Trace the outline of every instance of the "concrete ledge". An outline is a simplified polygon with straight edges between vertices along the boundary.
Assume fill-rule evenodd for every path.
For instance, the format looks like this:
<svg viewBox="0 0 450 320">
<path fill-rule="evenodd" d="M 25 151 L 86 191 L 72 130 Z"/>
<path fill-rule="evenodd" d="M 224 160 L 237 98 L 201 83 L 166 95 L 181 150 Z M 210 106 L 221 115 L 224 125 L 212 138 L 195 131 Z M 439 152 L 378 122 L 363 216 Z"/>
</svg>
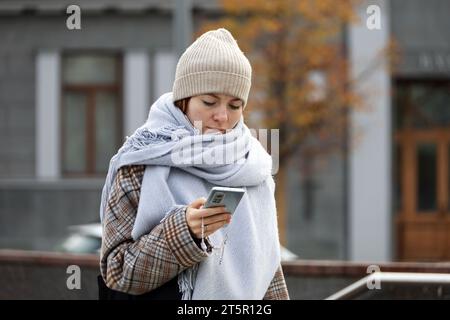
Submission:
<svg viewBox="0 0 450 320">
<path fill-rule="evenodd" d="M 15 250 L 0 250 L 0 299 L 66 299 L 73 300 L 84 299 L 95 300 L 98 296 L 97 281 L 96 277 L 100 273 L 98 255 L 80 255 L 63 253 Z M 343 261 L 315 261 L 298 260 L 282 262 L 282 265 L 291 299 L 324 299 L 366 276 L 368 265 L 378 265 L 382 271 L 390 272 L 450 273 L 450 263 L 404 263 L 392 262 L 386 263 L 364 262 L 359 263 Z M 68 276 L 66 268 L 71 265 L 76 265 L 81 268 L 81 290 L 68 290 L 66 283 Z M 391 294 L 391 290 L 386 286 L 386 297 L 390 295 L 400 298 L 404 296 L 402 292 Z"/>
<path fill-rule="evenodd" d="M 89 254 L 83 255 L 52 252 L 29 251 L 0 249 L 0 264 L 26 264 L 40 266 L 66 266 L 73 264 L 79 265 L 81 267 L 86 267 L 99 268 L 99 257 L 94 254 Z"/>
<path fill-rule="evenodd" d="M 358 262 L 338 261 L 316 260 L 297 260 L 282 262 L 283 270 L 286 276 L 294 277 L 297 276 L 340 276 L 355 277 L 366 276 L 368 266 L 373 265 L 379 266 L 381 271 L 388 272 L 410 272 L 433 273 L 450 273 L 450 262 L 427 263 L 419 262 Z M 0 263 L 13 263 L 43 265 L 54 266 L 66 266 L 71 264 L 75 264 L 86 267 L 99 267 L 99 257 L 94 254 L 72 254 L 53 252 L 31 251 L 0 249 Z"/>
<path fill-rule="evenodd" d="M 297 260 L 282 263 L 285 275 L 294 277 L 297 276 L 329 276 L 334 277 L 338 276 L 351 277 L 362 277 L 367 275 L 367 268 L 371 265 L 375 265 L 379 267 L 381 272 L 411 272 L 434 273 L 450 273 L 450 262 L 429 263 L 415 262 L 359 262 L 337 261 L 313 260 Z"/>
</svg>

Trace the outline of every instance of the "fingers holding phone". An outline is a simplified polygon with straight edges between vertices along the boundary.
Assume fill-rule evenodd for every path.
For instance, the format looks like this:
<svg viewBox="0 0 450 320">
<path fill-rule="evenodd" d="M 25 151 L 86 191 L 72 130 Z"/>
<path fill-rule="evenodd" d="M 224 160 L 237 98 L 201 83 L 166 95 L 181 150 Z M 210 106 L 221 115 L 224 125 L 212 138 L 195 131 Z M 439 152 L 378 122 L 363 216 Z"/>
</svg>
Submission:
<svg viewBox="0 0 450 320">
<path fill-rule="evenodd" d="M 196 238 L 200 239 L 202 236 L 202 232 L 201 228 L 202 222 L 202 218 L 203 216 L 204 230 L 204 238 L 212 234 L 227 224 L 231 222 L 231 214 L 226 210 L 225 206 L 222 206 L 210 208 L 202 208 L 206 201 L 206 199 L 202 197 L 195 200 L 189 205 L 186 211 L 186 219 L 188 227 L 191 232 Z"/>
</svg>

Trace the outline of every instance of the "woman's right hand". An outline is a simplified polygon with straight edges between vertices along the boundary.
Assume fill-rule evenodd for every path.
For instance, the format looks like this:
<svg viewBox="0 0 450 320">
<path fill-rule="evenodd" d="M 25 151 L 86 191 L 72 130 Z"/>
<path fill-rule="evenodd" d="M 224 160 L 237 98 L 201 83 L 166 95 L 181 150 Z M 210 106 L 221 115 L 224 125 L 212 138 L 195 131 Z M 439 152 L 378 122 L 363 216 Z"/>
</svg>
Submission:
<svg viewBox="0 0 450 320">
<path fill-rule="evenodd" d="M 203 218 L 205 228 L 204 233 L 204 238 L 210 235 L 227 224 L 231 222 L 231 213 L 226 211 L 226 207 L 204 208 L 202 207 L 206 201 L 206 198 L 202 197 L 195 200 L 190 204 L 188 206 L 186 210 L 186 219 L 188 227 L 190 231 L 196 238 L 200 239 L 202 235 L 201 232 L 202 216 Z"/>
</svg>

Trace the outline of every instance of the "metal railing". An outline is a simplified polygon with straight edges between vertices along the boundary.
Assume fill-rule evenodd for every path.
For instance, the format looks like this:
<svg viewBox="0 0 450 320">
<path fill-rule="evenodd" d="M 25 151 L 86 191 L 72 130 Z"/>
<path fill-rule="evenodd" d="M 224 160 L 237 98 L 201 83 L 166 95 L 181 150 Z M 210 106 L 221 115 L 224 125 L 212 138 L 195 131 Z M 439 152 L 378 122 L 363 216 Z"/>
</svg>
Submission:
<svg viewBox="0 0 450 320">
<path fill-rule="evenodd" d="M 363 291 L 375 289 L 376 284 L 421 284 L 444 285 L 450 285 L 450 274 L 438 273 L 412 273 L 390 272 L 376 272 L 361 279 L 325 299 L 328 300 L 332 300 L 351 299 L 355 297 Z"/>
</svg>

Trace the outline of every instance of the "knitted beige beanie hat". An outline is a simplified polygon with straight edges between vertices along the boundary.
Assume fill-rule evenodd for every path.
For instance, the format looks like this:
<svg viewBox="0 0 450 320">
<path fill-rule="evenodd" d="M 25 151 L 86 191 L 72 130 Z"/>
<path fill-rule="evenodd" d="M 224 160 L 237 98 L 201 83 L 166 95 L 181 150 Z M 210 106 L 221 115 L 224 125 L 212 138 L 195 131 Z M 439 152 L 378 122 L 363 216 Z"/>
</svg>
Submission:
<svg viewBox="0 0 450 320">
<path fill-rule="evenodd" d="M 251 85 L 251 77 L 252 69 L 250 63 L 238 46 L 237 42 L 228 30 L 222 28 L 210 31 L 203 34 L 187 48 L 180 58 L 176 68 L 175 79 L 173 87 L 173 101 L 201 94 L 212 93 L 225 94 L 242 99 L 245 107 L 248 97 Z"/>
</svg>

